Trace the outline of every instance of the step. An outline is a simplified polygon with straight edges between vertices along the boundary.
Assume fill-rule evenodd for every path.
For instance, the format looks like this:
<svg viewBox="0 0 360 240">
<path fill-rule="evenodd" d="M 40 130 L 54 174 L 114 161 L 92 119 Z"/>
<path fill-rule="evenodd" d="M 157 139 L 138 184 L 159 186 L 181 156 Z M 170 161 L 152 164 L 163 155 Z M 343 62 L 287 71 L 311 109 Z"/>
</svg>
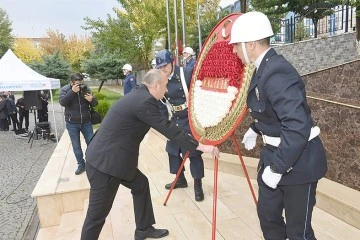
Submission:
<svg viewBox="0 0 360 240">
<path fill-rule="evenodd" d="M 60 225 L 61 214 L 68 212 L 83 210 L 83 200 L 89 196 L 89 184 L 86 175 L 87 174 L 75 175 L 74 172 L 77 167 L 76 160 L 72 148 L 70 138 L 66 130 L 65 130 L 58 144 L 48 162 L 44 170 L 31 195 L 37 202 L 40 225 L 42 228 Z M 81 138 L 83 150 L 87 149 L 83 138 Z"/>
</svg>

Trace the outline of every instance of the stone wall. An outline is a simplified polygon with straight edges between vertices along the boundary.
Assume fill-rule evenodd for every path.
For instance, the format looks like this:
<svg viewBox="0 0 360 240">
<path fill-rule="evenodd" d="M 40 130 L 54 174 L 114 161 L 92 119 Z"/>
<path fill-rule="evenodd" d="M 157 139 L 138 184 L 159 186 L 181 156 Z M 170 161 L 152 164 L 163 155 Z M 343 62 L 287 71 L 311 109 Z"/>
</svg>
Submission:
<svg viewBox="0 0 360 240">
<path fill-rule="evenodd" d="M 290 62 L 291 62 L 298 71 L 300 75 L 308 74 L 308 73 L 316 71 L 355 60 L 359 58 L 356 43 L 356 32 L 351 32 L 334 36 L 315 39 L 289 44 L 274 47 L 278 54 L 282 54 Z"/>
<path fill-rule="evenodd" d="M 307 95 L 307 99 L 311 109 L 314 122 L 321 130 L 321 137 L 325 147 L 328 159 L 328 171 L 326 177 L 330 179 L 360 191 L 360 71 L 360 59 L 359 60 L 301 76 L 306 84 Z M 258 158 L 262 142 L 259 136 L 257 140 L 257 145 L 255 149 L 251 151 L 247 151 L 241 143 L 243 135 L 247 130 L 252 120 L 248 114 L 235 132 L 236 137 L 241 147 L 242 155 L 252 157 Z M 225 152 L 236 154 L 232 141 L 226 140 L 219 148 Z"/>
</svg>

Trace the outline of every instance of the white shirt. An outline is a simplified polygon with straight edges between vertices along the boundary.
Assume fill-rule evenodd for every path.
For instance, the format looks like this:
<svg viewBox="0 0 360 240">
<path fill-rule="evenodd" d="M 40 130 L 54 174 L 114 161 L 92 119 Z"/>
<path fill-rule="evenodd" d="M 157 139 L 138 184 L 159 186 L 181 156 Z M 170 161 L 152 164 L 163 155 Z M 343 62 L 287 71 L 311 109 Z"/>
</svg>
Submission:
<svg viewBox="0 0 360 240">
<path fill-rule="evenodd" d="M 259 67 L 263 59 L 266 54 L 271 48 L 270 46 L 269 48 L 262 53 L 254 62 L 254 64 L 256 67 L 256 72 Z"/>
</svg>

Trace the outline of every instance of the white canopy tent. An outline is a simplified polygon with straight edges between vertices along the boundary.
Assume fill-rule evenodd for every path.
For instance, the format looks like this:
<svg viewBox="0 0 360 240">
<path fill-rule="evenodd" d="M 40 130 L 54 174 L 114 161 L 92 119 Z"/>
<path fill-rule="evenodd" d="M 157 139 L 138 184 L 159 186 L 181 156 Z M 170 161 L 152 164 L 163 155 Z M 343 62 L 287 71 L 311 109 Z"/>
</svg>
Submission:
<svg viewBox="0 0 360 240">
<path fill-rule="evenodd" d="M 0 92 L 5 91 L 24 91 L 45 90 L 60 89 L 60 80 L 46 77 L 33 70 L 25 64 L 9 49 L 0 60 Z M 58 143 L 58 136 L 55 116 L 53 100 L 52 91 L 49 91 L 51 96 L 51 101 L 52 107 L 53 117 L 55 128 L 56 139 Z"/>
</svg>

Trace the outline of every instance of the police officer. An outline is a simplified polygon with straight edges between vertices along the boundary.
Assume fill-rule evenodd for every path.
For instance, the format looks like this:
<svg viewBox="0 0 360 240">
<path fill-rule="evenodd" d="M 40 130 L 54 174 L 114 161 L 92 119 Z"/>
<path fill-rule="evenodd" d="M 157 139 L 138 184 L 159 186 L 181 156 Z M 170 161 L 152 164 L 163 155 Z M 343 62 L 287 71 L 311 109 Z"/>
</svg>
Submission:
<svg viewBox="0 0 360 240">
<path fill-rule="evenodd" d="M 132 66 L 129 64 L 125 64 L 122 69 L 123 70 L 123 74 L 126 76 L 123 82 L 124 90 L 124 95 L 125 95 L 131 91 L 136 85 L 136 79 L 133 73 L 132 72 Z"/>
<path fill-rule="evenodd" d="M 188 118 L 187 99 L 188 90 L 190 85 L 192 72 L 193 68 L 181 68 L 173 64 L 174 59 L 172 54 L 167 49 L 157 52 L 156 59 L 157 68 L 160 69 L 168 76 L 169 80 L 167 87 L 169 91 L 165 94 L 165 98 L 162 100 L 161 109 L 163 114 L 183 130 L 191 134 Z M 190 160 L 190 169 L 192 176 L 194 179 L 194 184 L 195 200 L 200 201 L 204 200 L 204 195 L 202 187 L 202 179 L 204 176 L 204 164 L 200 151 L 192 151 L 189 156 Z M 181 164 L 182 160 L 181 153 L 183 157 L 187 151 L 171 141 L 167 141 L 166 150 L 168 153 L 169 159 L 170 171 L 172 174 L 176 174 Z M 188 185 L 183 170 L 180 175 L 176 184 L 175 183 L 175 188 L 186 188 Z M 183 70 L 184 76 L 184 87 L 181 78 L 180 70 Z M 171 189 L 171 183 L 165 185 L 165 189 Z"/>
<path fill-rule="evenodd" d="M 184 65 L 186 67 L 188 67 L 193 68 L 196 62 L 194 58 L 193 59 L 194 52 L 192 48 L 190 47 L 185 47 L 183 51 Z"/>
<path fill-rule="evenodd" d="M 234 23 L 232 27 L 230 44 L 233 44 L 233 52 L 245 63 L 253 63 L 256 67 L 256 72 L 252 79 L 248 90 L 247 103 L 251 115 L 254 120 L 249 129 L 245 134 L 243 140 L 246 149 L 250 150 L 255 146 L 257 136 L 261 134 L 264 144 L 261 153 L 258 169 L 258 179 L 259 193 L 257 211 L 265 240 L 278 240 L 285 239 L 294 240 L 303 239 L 312 240 L 316 239 L 311 224 L 312 211 L 316 201 L 315 196 L 318 180 L 324 176 L 327 170 L 327 161 L 324 148 L 319 136 L 320 131 L 318 127 L 314 127 L 310 109 L 307 102 L 304 83 L 295 69 L 283 56 L 279 55 L 270 46 L 270 38 L 273 34 L 269 19 L 263 14 L 259 12 L 249 12 L 240 16 Z M 282 216 L 283 209 L 285 211 L 286 225 Z"/>
</svg>

